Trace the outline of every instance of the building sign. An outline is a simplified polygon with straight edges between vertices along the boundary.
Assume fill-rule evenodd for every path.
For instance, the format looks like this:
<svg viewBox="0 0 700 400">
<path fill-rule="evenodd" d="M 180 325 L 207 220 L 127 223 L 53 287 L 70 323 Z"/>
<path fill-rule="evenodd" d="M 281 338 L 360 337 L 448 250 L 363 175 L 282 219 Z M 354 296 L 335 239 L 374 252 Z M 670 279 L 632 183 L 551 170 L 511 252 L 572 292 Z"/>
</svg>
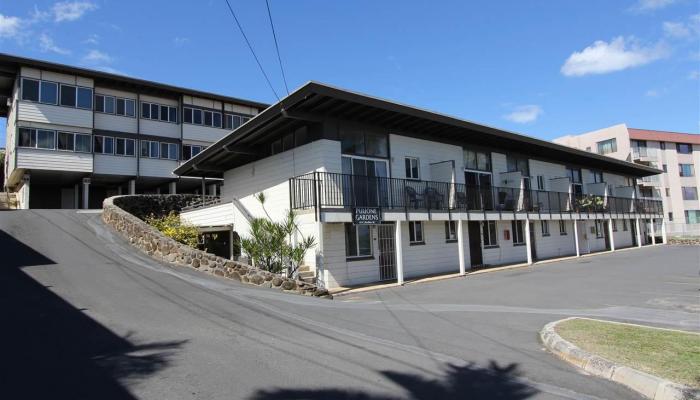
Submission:
<svg viewBox="0 0 700 400">
<path fill-rule="evenodd" d="M 362 225 L 367 224 L 381 224 L 381 213 L 379 207 L 355 207 L 352 211 L 352 219 L 354 224 Z"/>
</svg>

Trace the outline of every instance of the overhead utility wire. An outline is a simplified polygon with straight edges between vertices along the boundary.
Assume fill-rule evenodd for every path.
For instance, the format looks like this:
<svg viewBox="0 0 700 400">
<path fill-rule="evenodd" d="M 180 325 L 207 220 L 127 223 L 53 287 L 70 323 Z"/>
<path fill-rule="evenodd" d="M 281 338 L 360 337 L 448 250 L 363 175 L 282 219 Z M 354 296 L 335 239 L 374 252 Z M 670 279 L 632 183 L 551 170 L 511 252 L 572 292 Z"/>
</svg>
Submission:
<svg viewBox="0 0 700 400">
<path fill-rule="evenodd" d="M 270 0 L 266 0 L 267 10 L 271 27 L 275 45 L 278 60 L 287 95 L 289 95 L 289 89 L 287 83 L 282 61 L 281 58 L 277 39 L 270 8 L 269 1 Z"/>
<path fill-rule="evenodd" d="M 229 0 L 225 0 L 229 10 L 235 21 L 247 45 L 255 59 L 255 60 L 265 79 L 268 85 L 273 92 L 278 101 L 280 101 L 280 98 L 271 83 L 255 52 L 254 52 L 253 48 L 244 31 L 238 19 L 229 2 Z"/>
</svg>

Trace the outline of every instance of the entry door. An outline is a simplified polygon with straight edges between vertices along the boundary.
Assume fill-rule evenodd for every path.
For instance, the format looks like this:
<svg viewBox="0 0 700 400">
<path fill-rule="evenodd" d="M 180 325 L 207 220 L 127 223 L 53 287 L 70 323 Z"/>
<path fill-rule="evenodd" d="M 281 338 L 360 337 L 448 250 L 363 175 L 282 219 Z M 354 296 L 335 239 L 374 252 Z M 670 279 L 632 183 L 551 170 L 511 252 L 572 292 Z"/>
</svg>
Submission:
<svg viewBox="0 0 700 400">
<path fill-rule="evenodd" d="M 342 171 L 345 176 L 343 184 L 345 188 L 345 194 L 351 198 L 350 204 L 358 206 L 388 206 L 388 183 L 386 178 L 388 177 L 388 165 L 386 160 L 376 159 L 370 159 L 342 156 Z"/>
<path fill-rule="evenodd" d="M 380 280 L 387 280 L 396 279 L 396 259 L 395 232 L 395 225 L 391 224 L 382 224 L 377 225 L 378 237 Z"/>
<path fill-rule="evenodd" d="M 609 227 L 609 221 L 603 221 L 604 237 L 605 249 L 607 250 L 611 250 L 611 243 L 609 235 L 610 230 Z"/>
<path fill-rule="evenodd" d="M 468 224 L 469 250 L 470 250 L 470 262 L 472 268 L 478 266 L 483 265 L 482 249 L 481 242 L 481 231 L 480 222 L 470 221 Z"/>
<path fill-rule="evenodd" d="M 634 219 L 630 219 L 630 227 L 632 238 L 632 242 L 633 246 L 638 246 L 636 231 L 636 222 Z"/>
</svg>

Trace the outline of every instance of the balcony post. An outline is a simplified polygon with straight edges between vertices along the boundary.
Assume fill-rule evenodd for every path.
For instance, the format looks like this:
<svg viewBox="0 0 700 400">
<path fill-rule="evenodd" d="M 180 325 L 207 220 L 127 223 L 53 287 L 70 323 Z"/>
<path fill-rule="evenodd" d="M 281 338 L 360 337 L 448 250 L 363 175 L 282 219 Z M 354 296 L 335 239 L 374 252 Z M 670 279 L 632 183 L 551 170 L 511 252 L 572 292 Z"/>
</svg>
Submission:
<svg viewBox="0 0 700 400">
<path fill-rule="evenodd" d="M 533 264 L 531 243 L 530 236 L 530 223 L 529 219 L 526 219 L 525 222 L 525 232 L 524 232 L 526 244 L 527 259 L 527 263 L 528 265 L 532 265 Z"/>
<path fill-rule="evenodd" d="M 654 218 L 650 218 L 650 230 L 652 245 L 656 245 L 655 229 Z"/>
<path fill-rule="evenodd" d="M 574 218 L 573 223 L 574 237 L 575 243 L 576 257 L 580 257 L 580 251 L 578 233 L 578 220 Z"/>
<path fill-rule="evenodd" d="M 667 244 L 667 236 L 666 221 L 663 219 L 662 218 L 661 225 L 662 244 Z"/>
<path fill-rule="evenodd" d="M 610 251 L 615 251 L 614 235 L 613 228 L 613 220 L 611 217 L 608 221 L 608 231 L 610 246 Z"/>
<path fill-rule="evenodd" d="M 91 181 L 91 179 L 89 178 L 83 178 L 82 181 L 83 189 L 82 204 L 82 208 L 84 209 L 88 209 L 89 207 L 89 189 Z"/>
<path fill-rule="evenodd" d="M 395 224 L 395 242 L 396 260 L 396 264 L 397 282 L 400 286 L 404 284 L 403 256 L 402 228 L 402 220 L 397 220 Z"/>
<path fill-rule="evenodd" d="M 458 251 L 459 259 L 459 269 L 460 275 L 465 275 L 466 273 L 465 259 L 464 248 L 464 237 L 463 220 L 460 218 L 457 222 Z"/>
<path fill-rule="evenodd" d="M 641 231 L 640 222 L 639 218 L 636 218 L 635 221 L 635 227 L 637 239 L 637 245 L 638 247 L 642 247 L 641 236 Z"/>
</svg>

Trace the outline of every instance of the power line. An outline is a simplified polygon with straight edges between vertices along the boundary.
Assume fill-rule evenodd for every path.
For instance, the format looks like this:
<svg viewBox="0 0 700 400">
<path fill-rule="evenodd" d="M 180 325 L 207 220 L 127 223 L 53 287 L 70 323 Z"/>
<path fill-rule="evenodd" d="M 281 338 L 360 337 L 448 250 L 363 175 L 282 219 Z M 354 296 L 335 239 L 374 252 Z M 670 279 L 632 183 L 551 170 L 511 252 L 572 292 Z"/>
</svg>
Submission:
<svg viewBox="0 0 700 400">
<path fill-rule="evenodd" d="M 229 10 L 235 21 L 247 45 L 255 59 L 255 60 L 267 83 L 270 88 L 279 102 L 280 98 L 271 83 L 255 52 L 254 52 L 253 48 L 244 31 L 238 19 L 229 2 L 229 0 L 225 0 Z"/>
<path fill-rule="evenodd" d="M 267 10 L 272 31 L 278 59 L 281 72 L 285 87 L 288 96 L 289 94 L 289 89 L 287 83 L 282 61 L 281 58 L 278 43 L 270 9 L 269 0 L 266 0 Z"/>
</svg>

